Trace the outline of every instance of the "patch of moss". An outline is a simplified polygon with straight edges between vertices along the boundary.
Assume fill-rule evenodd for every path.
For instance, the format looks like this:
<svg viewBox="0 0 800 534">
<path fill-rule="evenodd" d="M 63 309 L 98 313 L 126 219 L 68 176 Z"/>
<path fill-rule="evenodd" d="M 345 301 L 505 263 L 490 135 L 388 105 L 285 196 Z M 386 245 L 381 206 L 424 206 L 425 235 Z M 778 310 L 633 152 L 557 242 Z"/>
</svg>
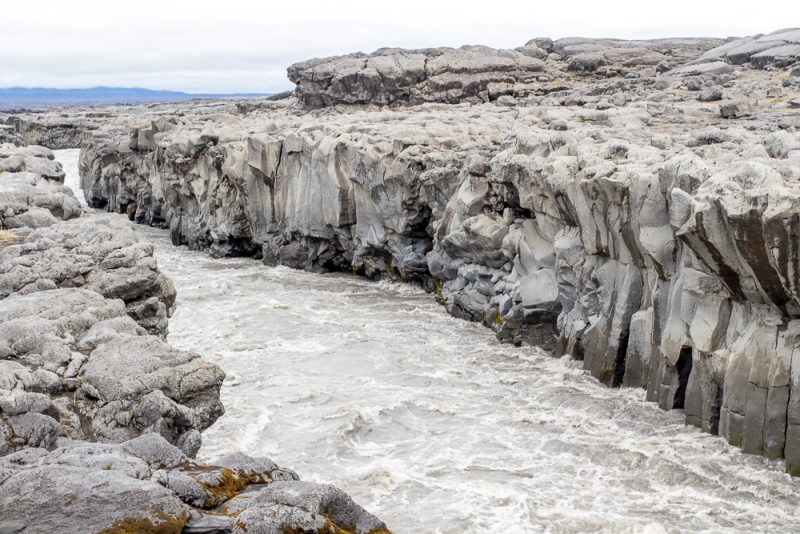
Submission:
<svg viewBox="0 0 800 534">
<path fill-rule="evenodd" d="M 598 380 L 602 382 L 607 382 L 613 378 L 614 374 L 613 370 L 609 370 L 608 369 L 601 371 L 601 372 L 598 377 Z"/>
<path fill-rule="evenodd" d="M 220 469 L 218 483 L 212 483 L 200 481 L 207 493 L 207 498 L 203 504 L 203 508 L 212 508 L 227 500 L 232 499 L 248 485 L 255 484 L 264 484 L 273 480 L 273 476 L 271 471 L 263 473 L 254 472 L 250 473 L 240 470 L 235 472 L 228 467 Z M 193 466 L 188 471 L 188 475 L 193 470 L 197 470 L 197 466 Z"/>
<path fill-rule="evenodd" d="M 442 288 L 442 281 L 437 278 L 433 278 L 434 294 L 441 296 Z"/>
<path fill-rule="evenodd" d="M 392 265 L 393 258 L 391 254 L 385 254 L 384 257 L 384 261 L 387 267 L 389 273 L 394 276 L 398 276 L 398 274 Z"/>
<path fill-rule="evenodd" d="M 114 521 L 111 527 L 106 527 L 95 534 L 181 534 L 186 521 L 186 515 L 172 516 L 162 511 L 153 511 L 152 514 L 156 517 L 157 521 L 155 524 L 150 518 L 125 518 L 121 520 Z"/>
<path fill-rule="evenodd" d="M 218 484 L 213 484 L 202 482 L 200 483 L 207 491 L 208 496 L 203 505 L 204 509 L 214 507 L 224 500 L 228 500 L 236 496 L 250 481 L 248 478 L 235 473 L 228 468 L 223 468 L 220 472 L 220 479 Z"/>
</svg>

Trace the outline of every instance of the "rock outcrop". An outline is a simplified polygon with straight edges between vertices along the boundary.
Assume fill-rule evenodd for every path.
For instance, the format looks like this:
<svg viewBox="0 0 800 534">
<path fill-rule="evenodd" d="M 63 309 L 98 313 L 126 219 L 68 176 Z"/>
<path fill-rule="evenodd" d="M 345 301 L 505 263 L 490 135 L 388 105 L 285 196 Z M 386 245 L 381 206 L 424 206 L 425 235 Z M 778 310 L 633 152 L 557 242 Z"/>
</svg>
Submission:
<svg viewBox="0 0 800 534">
<path fill-rule="evenodd" d="M 482 46 L 409 50 L 391 48 L 381 49 L 371 54 L 359 53 L 324 59 L 315 59 L 293 65 L 288 70 L 290 80 L 297 85 L 296 94 L 304 106 L 312 109 L 342 104 L 415 105 L 430 102 L 454 104 L 465 102 L 477 103 L 494 101 L 503 96 L 525 97 L 540 91 L 540 84 L 550 82 L 564 72 L 585 76 L 634 78 L 651 77 L 676 65 L 692 62 L 725 42 L 718 39 L 664 39 L 645 41 L 625 41 L 610 39 L 567 38 L 554 41 L 548 38 L 536 38 L 513 50 L 500 50 Z"/>
<path fill-rule="evenodd" d="M 428 102 L 455 104 L 463 102 L 479 103 L 499 100 L 503 97 L 524 98 L 542 93 L 544 84 L 563 78 L 567 74 L 592 80 L 654 78 L 658 72 L 676 76 L 725 75 L 744 65 L 759 69 L 792 66 L 800 55 L 800 29 L 787 29 L 768 34 L 724 41 L 717 39 L 664 39 L 641 41 L 625 41 L 610 39 L 567 38 L 554 41 L 547 38 L 537 38 L 513 50 L 499 50 L 481 46 L 466 46 L 458 49 L 444 48 L 409 50 L 386 48 L 370 54 L 359 53 L 323 59 L 315 59 L 293 65 L 288 70 L 290 80 L 297 85 L 296 95 L 304 107 L 311 109 L 340 105 L 369 104 L 384 106 L 416 105 Z M 569 87 L 553 87 L 550 92 L 565 91 Z"/>
<path fill-rule="evenodd" d="M 2 144 L 0 148 L 0 173 L 3 177 L 0 181 L 0 228 L 6 229 L 25 228 L 32 229 L 50 226 L 61 220 L 68 220 L 81 216 L 82 206 L 69 188 L 63 185 L 65 176 L 60 163 L 56 162 L 51 151 L 43 147 L 33 146 L 22 148 L 9 144 Z"/>
<path fill-rule="evenodd" d="M 31 447 L 52 448 L 65 439 L 118 443 L 145 433 L 159 433 L 192 457 L 200 447 L 200 433 L 224 412 L 218 395 L 224 375 L 220 369 L 193 355 L 177 351 L 165 344 L 169 313 L 173 310 L 176 293 L 171 281 L 158 270 L 151 245 L 140 243 L 129 223 L 119 216 L 86 213 L 69 188 L 63 186 L 64 173 L 47 148 L 0 146 L 0 199 L 5 242 L 0 254 L 0 429 L 0 456 Z"/>
<path fill-rule="evenodd" d="M 8 247 L 0 252 L 0 298 L 16 293 L 27 294 L 43 289 L 78 287 L 94 290 L 107 298 L 115 298 L 124 301 L 128 314 L 151 334 L 167 337 L 168 317 L 173 311 L 176 293 L 171 281 L 158 270 L 151 245 L 139 242 L 129 223 L 117 216 L 81 217 L 80 218 L 36 230 L 29 234 L 24 243 Z"/>
<path fill-rule="evenodd" d="M 30 449 L 0 458 L 0 531 L 13 533 L 94 532 L 106 534 L 137 532 L 216 534 L 224 533 L 349 532 L 360 534 L 389 534 L 384 524 L 355 503 L 342 491 L 332 486 L 299 481 L 294 471 L 280 468 L 267 458 L 252 458 L 239 453 L 224 457 L 209 465 L 195 463 L 157 434 L 150 434 L 119 444 L 71 443 L 50 452 L 40 449 Z"/>
<path fill-rule="evenodd" d="M 103 118 L 105 114 L 89 111 L 66 120 L 61 114 L 44 114 L 40 112 L 0 113 L 0 144 L 6 143 L 18 146 L 34 145 L 54 150 L 73 148 L 79 148 L 82 132 L 93 128 L 92 121 Z"/>
<path fill-rule="evenodd" d="M 665 409 L 683 408 L 687 422 L 722 435 L 747 452 L 787 460 L 787 471 L 800 474 L 799 390 L 792 361 L 800 306 L 795 269 L 798 180 L 800 176 L 800 119 L 789 104 L 799 88 L 784 48 L 759 61 L 766 43 L 790 42 L 792 31 L 738 41 L 680 40 L 634 43 L 605 40 L 536 40 L 512 52 L 475 47 L 430 51 L 381 50 L 376 53 L 312 61 L 289 67 L 299 99 L 200 108 L 170 105 L 85 135 L 81 158 L 82 183 L 90 205 L 128 214 L 137 222 L 170 227 L 173 241 L 217 255 L 253 255 L 267 262 L 316 271 L 337 270 L 402 279 L 427 286 L 453 315 L 486 324 L 503 340 L 536 344 L 583 360 L 585 369 L 610 386 L 646 387 L 647 397 Z M 744 61 L 741 46 L 763 49 Z M 597 54 L 597 68 L 583 67 Z"/>
</svg>

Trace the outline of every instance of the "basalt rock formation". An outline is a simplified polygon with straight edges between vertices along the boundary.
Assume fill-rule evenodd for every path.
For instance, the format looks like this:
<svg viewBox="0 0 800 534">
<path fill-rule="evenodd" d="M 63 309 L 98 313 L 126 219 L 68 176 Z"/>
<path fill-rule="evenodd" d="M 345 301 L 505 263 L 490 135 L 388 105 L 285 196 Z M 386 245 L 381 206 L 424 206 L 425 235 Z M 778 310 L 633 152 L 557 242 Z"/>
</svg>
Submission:
<svg viewBox="0 0 800 534">
<path fill-rule="evenodd" d="M 224 411 L 218 398 L 224 373 L 194 355 L 174 350 L 165 343 L 169 313 L 173 310 L 176 293 L 171 281 L 158 270 L 151 245 L 140 243 L 129 223 L 119 216 L 86 212 L 68 187 L 63 186 L 64 173 L 47 148 L 1 145 L 0 156 L 0 206 L 4 245 L 0 253 L 0 414 L 0 456 L 30 447 L 52 448 L 63 438 L 117 443 L 155 431 L 193 457 L 200 446 L 200 432 L 212 424 Z"/>
<path fill-rule="evenodd" d="M 108 534 L 127 532 L 194 533 L 276 533 L 289 531 L 388 533 L 385 525 L 333 486 L 301 482 L 293 471 L 279 468 L 271 460 L 236 454 L 222 458 L 210 466 L 192 461 L 201 446 L 201 433 L 224 413 L 219 393 L 225 375 L 219 367 L 165 343 L 168 315 L 173 310 L 176 293 L 171 281 L 158 270 L 151 245 L 139 242 L 128 221 L 118 215 L 98 214 L 85 210 L 63 182 L 65 174 L 49 149 L 32 146 L 0 145 L 0 221 L 6 229 L 0 235 L 0 533 L 98 532 Z"/>
<path fill-rule="evenodd" d="M 77 117 L 60 115 L 56 116 L 39 113 L 26 113 L 24 118 L 18 114 L 0 113 L 0 144 L 13 144 L 17 146 L 36 145 L 54 150 L 72 148 L 77 148 L 80 144 L 80 139 L 83 131 L 91 128 L 91 119 L 103 118 L 104 114 L 100 114 L 89 111 Z"/>
<path fill-rule="evenodd" d="M 663 409 L 684 409 L 686 422 L 720 434 L 749 453 L 785 459 L 788 472 L 800 474 L 800 369 L 793 359 L 800 342 L 800 280 L 797 273 L 800 165 L 800 63 L 795 46 L 797 29 L 727 42 L 697 39 L 638 42 L 580 39 L 536 40 L 512 52 L 475 47 L 418 51 L 389 50 L 302 63 L 288 68 L 298 96 L 280 101 L 220 102 L 214 107 L 166 106 L 103 126 L 84 136 L 81 159 L 82 184 L 89 204 L 124 213 L 137 222 L 170 227 L 173 241 L 217 255 L 260 255 L 265 262 L 317 271 L 342 270 L 414 281 L 433 291 L 451 314 L 486 324 L 503 340 L 536 344 L 584 361 L 584 368 L 610 386 L 642 387 Z"/>
<path fill-rule="evenodd" d="M 0 458 L 0 530 L 15 533 L 94 532 L 104 534 L 156 532 L 166 534 L 224 534 L 300 532 L 353 532 L 359 534 L 389 534 L 384 524 L 355 503 L 344 492 L 330 485 L 301 482 L 293 471 L 280 468 L 267 458 L 253 458 L 240 454 L 226 456 L 209 465 L 195 463 L 157 434 L 148 434 L 121 444 L 71 443 L 50 452 L 40 448 L 28 449 Z"/>
</svg>

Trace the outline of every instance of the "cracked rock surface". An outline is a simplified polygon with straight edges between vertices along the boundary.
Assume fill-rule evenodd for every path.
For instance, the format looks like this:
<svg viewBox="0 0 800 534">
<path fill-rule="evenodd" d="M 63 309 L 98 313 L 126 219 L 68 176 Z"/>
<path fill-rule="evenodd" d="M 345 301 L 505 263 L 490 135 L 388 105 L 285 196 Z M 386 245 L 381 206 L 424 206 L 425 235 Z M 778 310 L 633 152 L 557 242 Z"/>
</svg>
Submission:
<svg viewBox="0 0 800 534">
<path fill-rule="evenodd" d="M 293 471 L 279 468 L 269 459 L 248 457 L 241 454 L 224 457 L 209 465 L 195 463 L 157 434 L 149 434 L 118 444 L 70 443 L 50 452 L 43 449 L 27 449 L 0 458 L 0 530 L 13 533 L 94 532 L 108 534 L 123 532 L 157 532 L 165 534 L 196 533 L 253 533 L 278 534 L 289 531 L 352 532 L 359 534 L 389 533 L 384 524 L 355 503 L 343 492 L 332 486 L 301 481 Z"/>
</svg>

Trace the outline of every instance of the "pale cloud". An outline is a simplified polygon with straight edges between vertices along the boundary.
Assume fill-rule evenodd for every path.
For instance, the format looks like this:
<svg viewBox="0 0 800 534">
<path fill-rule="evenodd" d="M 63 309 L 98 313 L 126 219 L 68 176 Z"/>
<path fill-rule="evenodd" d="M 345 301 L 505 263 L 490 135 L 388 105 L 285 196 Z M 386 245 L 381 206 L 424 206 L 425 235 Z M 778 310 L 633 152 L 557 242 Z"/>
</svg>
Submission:
<svg viewBox="0 0 800 534">
<path fill-rule="evenodd" d="M 397 2 L 286 0 L 278 2 L 241 0 L 180 2 L 147 0 L 120 2 L 85 0 L 6 0 L 2 8 L 4 53 L 0 57 L 0 87 L 21 86 L 59 87 L 130 86 L 197 92 L 274 92 L 292 88 L 284 69 L 295 61 L 359 51 L 370 52 L 382 46 L 423 47 L 481 44 L 502 48 L 514 48 L 537 36 L 561 37 L 574 36 L 635 38 L 748 35 L 800 24 L 800 2 L 784 2 L 771 8 L 755 9 L 752 2 L 711 2 L 676 0 L 667 2 L 615 1 L 499 1 L 466 2 L 409 0 Z"/>
</svg>

